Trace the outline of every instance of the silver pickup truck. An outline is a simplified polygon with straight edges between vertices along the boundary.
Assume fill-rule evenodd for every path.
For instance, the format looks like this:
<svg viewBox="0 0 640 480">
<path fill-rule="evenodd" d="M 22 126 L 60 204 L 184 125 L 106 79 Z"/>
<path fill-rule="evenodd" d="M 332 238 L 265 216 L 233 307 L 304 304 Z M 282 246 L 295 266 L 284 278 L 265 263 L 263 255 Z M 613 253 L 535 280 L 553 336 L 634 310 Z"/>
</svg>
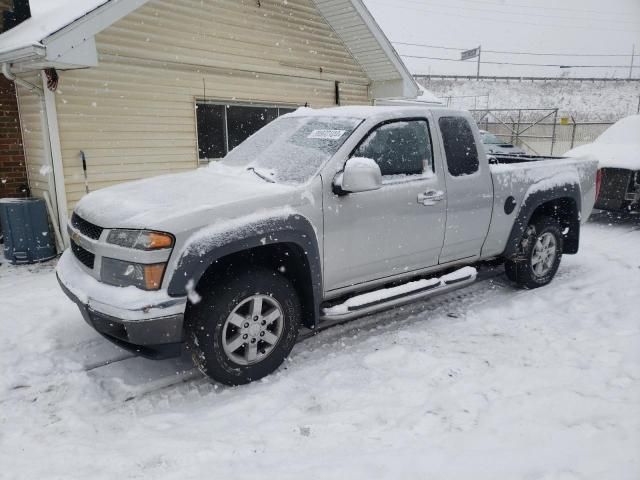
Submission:
<svg viewBox="0 0 640 480">
<path fill-rule="evenodd" d="M 61 258 L 56 271 L 63 290 L 79 307 L 86 321 L 109 340 L 143 355 L 155 357 L 177 354 L 185 341 L 196 365 L 214 380 L 235 385 L 258 379 L 277 369 L 293 348 L 301 328 L 318 330 L 323 326 L 461 288 L 476 280 L 476 270 L 469 266 L 484 259 L 503 259 L 507 276 L 521 287 L 533 288 L 549 284 L 558 269 L 562 255 L 578 252 L 581 221 L 589 217 L 596 195 L 596 161 L 520 156 L 486 156 L 474 120 L 465 112 L 429 107 L 340 107 L 327 109 L 303 109 L 280 117 L 249 138 L 220 161 L 188 173 L 163 176 L 107 188 L 87 195 L 79 202 L 68 226 L 72 246 Z"/>
</svg>

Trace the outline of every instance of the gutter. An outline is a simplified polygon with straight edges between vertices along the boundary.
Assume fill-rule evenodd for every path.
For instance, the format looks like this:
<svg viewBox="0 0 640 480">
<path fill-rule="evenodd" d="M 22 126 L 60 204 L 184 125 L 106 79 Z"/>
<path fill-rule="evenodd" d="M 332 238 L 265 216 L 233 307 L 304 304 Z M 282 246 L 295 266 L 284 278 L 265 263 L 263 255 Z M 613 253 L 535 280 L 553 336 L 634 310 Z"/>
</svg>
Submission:
<svg viewBox="0 0 640 480">
<path fill-rule="evenodd" d="M 41 45 L 31 45 L 29 46 L 0 52 L 0 63 L 3 64 L 18 61 L 24 62 L 32 59 L 35 60 L 44 58 L 46 54 L 46 48 Z"/>
<path fill-rule="evenodd" d="M 8 63 L 2 63 L 1 73 L 9 80 L 33 93 L 37 94 L 40 100 L 41 106 L 41 113 L 40 115 L 43 145 L 45 157 L 49 160 L 53 175 L 53 188 L 56 201 L 57 218 L 51 217 L 56 237 L 63 236 L 65 244 L 68 244 L 67 232 L 60 227 L 66 224 L 66 203 L 64 183 L 62 183 L 62 188 L 58 189 L 58 184 L 62 176 L 62 162 L 56 162 L 52 151 L 52 131 L 57 132 L 57 118 L 54 123 L 49 115 L 49 109 L 46 107 L 54 100 L 49 91 L 16 76 L 12 71 Z"/>
</svg>

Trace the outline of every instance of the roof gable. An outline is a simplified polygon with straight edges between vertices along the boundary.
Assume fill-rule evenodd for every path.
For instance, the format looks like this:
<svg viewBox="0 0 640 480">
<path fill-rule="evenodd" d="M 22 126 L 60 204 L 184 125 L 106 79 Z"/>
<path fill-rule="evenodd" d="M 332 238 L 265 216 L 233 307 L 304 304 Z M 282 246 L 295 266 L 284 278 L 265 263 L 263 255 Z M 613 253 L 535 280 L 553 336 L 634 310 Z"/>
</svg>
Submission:
<svg viewBox="0 0 640 480">
<path fill-rule="evenodd" d="M 361 0 L 313 0 L 318 9 L 348 49 L 356 61 L 374 83 L 372 92 L 374 97 L 396 96 L 415 97 L 418 93 L 416 82 L 375 20 Z"/>
</svg>

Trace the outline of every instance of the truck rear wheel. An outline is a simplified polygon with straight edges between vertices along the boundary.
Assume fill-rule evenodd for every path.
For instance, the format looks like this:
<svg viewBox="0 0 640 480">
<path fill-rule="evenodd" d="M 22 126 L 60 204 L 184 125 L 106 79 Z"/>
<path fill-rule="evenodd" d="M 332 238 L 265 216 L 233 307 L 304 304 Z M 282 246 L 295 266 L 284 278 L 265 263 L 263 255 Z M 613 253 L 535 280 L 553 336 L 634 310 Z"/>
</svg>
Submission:
<svg viewBox="0 0 640 480">
<path fill-rule="evenodd" d="M 287 279 L 278 273 L 262 268 L 251 267 L 242 272 L 232 272 L 211 282 L 207 292 L 199 292 L 202 297 L 201 302 L 190 306 L 187 316 L 187 347 L 191 352 L 194 363 L 204 374 L 221 383 L 229 385 L 242 385 L 261 378 L 275 371 L 290 353 L 296 341 L 301 317 L 301 308 L 296 290 Z"/>
<path fill-rule="evenodd" d="M 558 270 L 563 250 L 563 237 L 559 223 L 553 218 L 544 216 L 539 218 L 526 229 L 520 244 L 520 251 L 516 259 L 507 259 L 505 263 L 505 269 L 507 277 L 522 287 L 531 289 L 546 285 L 551 282 Z"/>
</svg>

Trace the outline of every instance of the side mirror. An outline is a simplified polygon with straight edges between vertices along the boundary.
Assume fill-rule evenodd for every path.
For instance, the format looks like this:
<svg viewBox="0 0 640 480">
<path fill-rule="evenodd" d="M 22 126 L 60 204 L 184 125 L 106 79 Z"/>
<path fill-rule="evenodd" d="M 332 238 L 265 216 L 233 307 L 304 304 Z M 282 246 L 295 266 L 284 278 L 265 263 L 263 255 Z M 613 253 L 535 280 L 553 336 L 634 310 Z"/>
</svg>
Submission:
<svg viewBox="0 0 640 480">
<path fill-rule="evenodd" d="M 352 193 L 362 192 L 380 189 L 382 185 L 382 176 L 381 171 L 377 163 L 372 159 L 360 157 L 354 157 L 347 160 L 343 171 L 336 175 L 333 184 L 334 193 L 341 195 Z"/>
</svg>

